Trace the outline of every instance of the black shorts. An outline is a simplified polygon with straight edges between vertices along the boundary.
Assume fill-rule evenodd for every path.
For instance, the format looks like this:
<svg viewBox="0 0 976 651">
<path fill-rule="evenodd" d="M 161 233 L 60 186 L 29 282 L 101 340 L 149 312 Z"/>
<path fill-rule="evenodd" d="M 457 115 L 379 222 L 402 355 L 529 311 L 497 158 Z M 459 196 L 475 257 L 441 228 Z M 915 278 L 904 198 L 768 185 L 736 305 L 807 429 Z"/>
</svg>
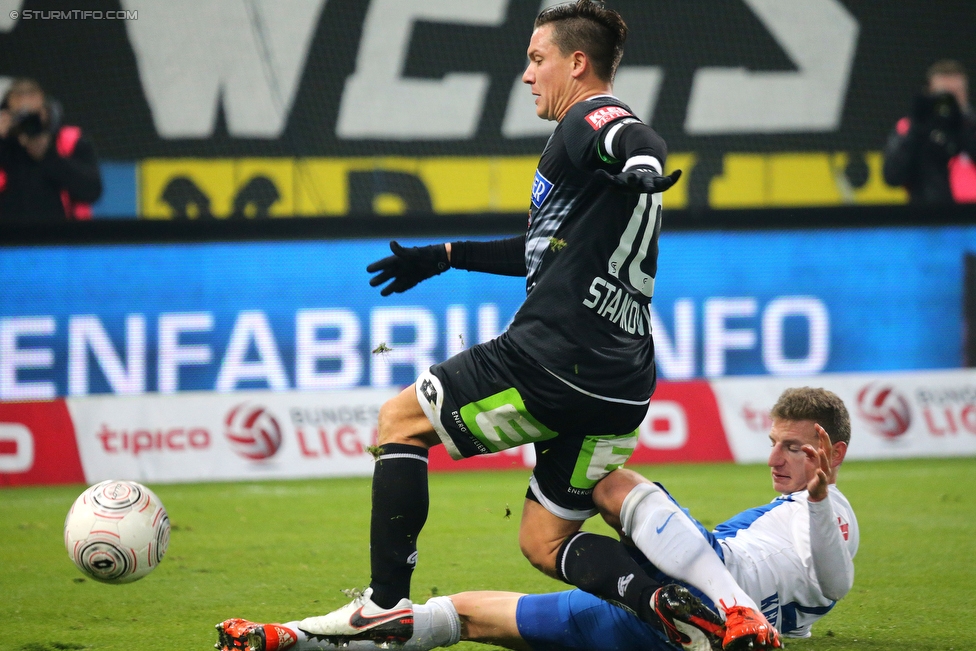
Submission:
<svg viewBox="0 0 976 651">
<path fill-rule="evenodd" d="M 558 517 L 569 520 L 583 520 L 597 513 L 591 497 L 593 488 L 601 478 L 627 461 L 637 444 L 637 428 L 647 412 L 648 404 L 597 396 L 584 392 L 552 374 L 525 354 L 503 333 L 497 338 L 466 350 L 421 374 L 416 383 L 418 401 L 451 456 L 456 459 L 497 452 L 530 443 L 535 446 L 537 462 L 530 483 L 529 495 Z"/>
</svg>

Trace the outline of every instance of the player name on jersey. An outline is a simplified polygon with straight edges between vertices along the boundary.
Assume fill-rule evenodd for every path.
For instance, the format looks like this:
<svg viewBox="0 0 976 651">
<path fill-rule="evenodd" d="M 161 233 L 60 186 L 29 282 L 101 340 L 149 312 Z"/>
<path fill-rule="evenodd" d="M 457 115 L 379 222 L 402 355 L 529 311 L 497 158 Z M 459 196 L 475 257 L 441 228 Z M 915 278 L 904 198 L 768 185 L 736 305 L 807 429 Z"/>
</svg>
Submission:
<svg viewBox="0 0 976 651">
<path fill-rule="evenodd" d="M 593 278 L 589 288 L 590 297 L 583 301 L 583 305 L 594 310 L 601 316 L 608 319 L 630 334 L 636 333 L 640 335 L 651 332 L 649 309 L 634 300 L 630 294 L 602 277 L 597 276 Z"/>
</svg>

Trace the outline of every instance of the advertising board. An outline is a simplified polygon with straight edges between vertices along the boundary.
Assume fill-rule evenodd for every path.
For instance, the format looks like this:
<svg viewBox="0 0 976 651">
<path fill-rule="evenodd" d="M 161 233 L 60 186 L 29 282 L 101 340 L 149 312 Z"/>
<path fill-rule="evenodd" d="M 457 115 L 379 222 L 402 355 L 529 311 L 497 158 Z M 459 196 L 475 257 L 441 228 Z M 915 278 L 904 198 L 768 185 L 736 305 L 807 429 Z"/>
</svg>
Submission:
<svg viewBox="0 0 976 651">
<path fill-rule="evenodd" d="M 309 391 L 405 386 L 430 365 L 502 332 L 518 309 L 525 292 L 523 279 L 451 270 L 401 294 L 383 298 L 369 283 L 366 265 L 390 253 L 385 240 L 3 247 L 0 261 L 0 400 L 33 400 L 107 393 L 134 395 L 188 391 L 287 390 Z M 747 375 L 794 377 L 828 373 L 954 368 L 963 365 L 964 256 L 976 248 L 976 226 L 800 231 L 663 232 L 652 317 L 659 376 L 674 381 Z M 404 239 L 404 245 L 428 243 Z"/>
</svg>

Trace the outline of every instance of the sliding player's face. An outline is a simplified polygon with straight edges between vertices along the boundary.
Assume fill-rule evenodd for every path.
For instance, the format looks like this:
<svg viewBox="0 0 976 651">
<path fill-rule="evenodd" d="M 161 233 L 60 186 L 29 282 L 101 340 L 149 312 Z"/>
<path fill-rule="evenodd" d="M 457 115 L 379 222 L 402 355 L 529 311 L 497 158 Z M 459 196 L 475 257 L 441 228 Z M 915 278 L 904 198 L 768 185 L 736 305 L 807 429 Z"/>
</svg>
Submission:
<svg viewBox="0 0 976 651">
<path fill-rule="evenodd" d="M 535 103 L 538 117 L 549 120 L 559 120 L 567 109 L 571 88 L 574 56 L 562 54 L 557 46 L 552 41 L 552 23 L 540 26 L 533 32 L 527 52 L 529 62 L 521 80 L 530 86 L 532 94 L 536 96 Z"/>
<path fill-rule="evenodd" d="M 784 494 L 805 490 L 810 479 L 816 471 L 814 466 L 807 461 L 807 456 L 802 449 L 802 445 L 811 445 L 816 450 L 820 445 L 814 422 L 809 420 L 793 421 L 774 418 L 769 436 L 772 447 L 768 461 L 771 472 L 774 490 Z"/>
</svg>

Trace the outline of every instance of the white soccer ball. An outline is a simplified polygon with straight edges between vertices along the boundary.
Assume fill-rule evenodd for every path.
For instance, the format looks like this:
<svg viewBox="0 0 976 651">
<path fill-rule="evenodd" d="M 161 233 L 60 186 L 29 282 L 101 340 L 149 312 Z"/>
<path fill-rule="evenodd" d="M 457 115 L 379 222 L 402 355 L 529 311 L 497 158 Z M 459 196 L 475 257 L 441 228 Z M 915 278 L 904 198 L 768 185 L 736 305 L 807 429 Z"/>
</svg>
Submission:
<svg viewBox="0 0 976 651">
<path fill-rule="evenodd" d="M 72 561 L 88 577 L 106 583 L 118 584 L 136 581 L 152 571 L 161 561 L 166 551 L 170 535 L 170 526 L 167 513 L 158 497 L 145 486 L 132 481 L 108 480 L 89 487 L 77 498 L 66 517 L 64 528 L 65 546 Z"/>
</svg>

